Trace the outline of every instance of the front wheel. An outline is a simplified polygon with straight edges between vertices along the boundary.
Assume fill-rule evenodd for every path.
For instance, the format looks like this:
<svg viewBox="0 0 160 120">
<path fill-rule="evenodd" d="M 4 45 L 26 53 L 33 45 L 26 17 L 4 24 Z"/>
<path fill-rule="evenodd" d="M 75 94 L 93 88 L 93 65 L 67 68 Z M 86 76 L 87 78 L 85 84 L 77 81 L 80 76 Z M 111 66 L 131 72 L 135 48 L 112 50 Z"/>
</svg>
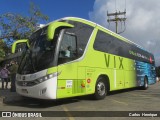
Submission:
<svg viewBox="0 0 160 120">
<path fill-rule="evenodd" d="M 103 77 L 99 77 L 101 78 L 98 78 L 96 85 L 95 90 L 94 98 L 98 100 L 103 99 L 104 99 L 107 94 L 107 87 L 105 79 Z"/>
</svg>

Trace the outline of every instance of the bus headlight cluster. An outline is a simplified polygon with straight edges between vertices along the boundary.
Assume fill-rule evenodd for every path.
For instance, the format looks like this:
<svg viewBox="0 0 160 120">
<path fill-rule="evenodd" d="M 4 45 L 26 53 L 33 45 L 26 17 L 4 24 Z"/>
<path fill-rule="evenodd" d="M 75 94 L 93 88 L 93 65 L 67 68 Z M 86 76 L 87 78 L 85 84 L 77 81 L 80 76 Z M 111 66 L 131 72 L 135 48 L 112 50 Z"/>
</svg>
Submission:
<svg viewBox="0 0 160 120">
<path fill-rule="evenodd" d="M 18 81 L 17 79 L 16 83 L 17 85 L 22 86 L 33 86 L 43 82 L 54 77 L 58 76 L 60 73 L 61 72 L 57 73 L 58 72 L 50 74 L 49 74 L 45 76 L 44 76 L 32 81 Z"/>
<path fill-rule="evenodd" d="M 52 73 L 54 74 L 50 74 L 37 79 L 38 80 L 35 80 L 36 83 L 39 84 L 37 83 L 42 83 L 43 82 L 56 76 L 57 76 L 57 73 Z"/>
</svg>

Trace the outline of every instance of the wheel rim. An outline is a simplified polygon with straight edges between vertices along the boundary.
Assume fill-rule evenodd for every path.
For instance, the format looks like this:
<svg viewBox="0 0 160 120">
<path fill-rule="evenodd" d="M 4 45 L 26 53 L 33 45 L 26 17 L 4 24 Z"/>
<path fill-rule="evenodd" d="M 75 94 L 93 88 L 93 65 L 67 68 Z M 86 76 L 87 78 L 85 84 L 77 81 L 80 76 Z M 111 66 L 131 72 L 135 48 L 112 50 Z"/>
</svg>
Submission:
<svg viewBox="0 0 160 120">
<path fill-rule="evenodd" d="M 99 82 L 97 85 L 97 90 L 99 95 L 102 96 L 106 93 L 106 92 L 105 88 L 106 90 L 105 85 L 103 82 Z"/>
</svg>

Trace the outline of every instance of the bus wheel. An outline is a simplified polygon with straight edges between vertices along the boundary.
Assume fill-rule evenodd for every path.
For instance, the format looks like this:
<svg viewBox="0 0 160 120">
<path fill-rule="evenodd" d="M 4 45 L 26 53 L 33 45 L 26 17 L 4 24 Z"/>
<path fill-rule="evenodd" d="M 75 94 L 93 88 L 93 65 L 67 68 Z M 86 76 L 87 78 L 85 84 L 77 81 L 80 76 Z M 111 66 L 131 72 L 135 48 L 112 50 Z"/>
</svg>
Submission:
<svg viewBox="0 0 160 120">
<path fill-rule="evenodd" d="M 103 77 L 99 77 L 101 78 L 98 78 L 96 85 L 95 90 L 94 98 L 98 100 L 103 99 L 104 99 L 107 94 L 107 87 L 105 79 Z"/>
<path fill-rule="evenodd" d="M 144 83 L 143 90 L 149 89 L 148 88 L 148 80 L 146 76 L 144 78 Z"/>
</svg>

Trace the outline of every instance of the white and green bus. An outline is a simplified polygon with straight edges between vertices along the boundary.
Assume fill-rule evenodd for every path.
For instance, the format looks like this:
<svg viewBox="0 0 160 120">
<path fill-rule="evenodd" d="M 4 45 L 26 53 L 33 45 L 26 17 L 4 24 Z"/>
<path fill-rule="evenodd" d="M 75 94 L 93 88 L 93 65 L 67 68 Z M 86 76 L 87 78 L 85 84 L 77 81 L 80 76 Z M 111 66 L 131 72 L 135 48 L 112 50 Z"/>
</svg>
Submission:
<svg viewBox="0 0 160 120">
<path fill-rule="evenodd" d="M 93 94 L 96 99 L 102 99 L 111 91 L 135 87 L 141 87 L 147 89 L 149 84 L 154 84 L 156 81 L 154 56 L 148 52 L 138 45 L 115 33 L 97 24 L 87 20 L 79 18 L 73 17 L 67 17 L 52 22 L 39 29 L 32 34 L 29 39 L 18 40 L 12 44 L 12 53 L 15 53 L 16 48 L 17 44 L 26 43 L 26 47 L 23 51 L 16 77 L 16 90 L 18 94 L 24 96 L 42 99 L 56 99 Z"/>
</svg>

